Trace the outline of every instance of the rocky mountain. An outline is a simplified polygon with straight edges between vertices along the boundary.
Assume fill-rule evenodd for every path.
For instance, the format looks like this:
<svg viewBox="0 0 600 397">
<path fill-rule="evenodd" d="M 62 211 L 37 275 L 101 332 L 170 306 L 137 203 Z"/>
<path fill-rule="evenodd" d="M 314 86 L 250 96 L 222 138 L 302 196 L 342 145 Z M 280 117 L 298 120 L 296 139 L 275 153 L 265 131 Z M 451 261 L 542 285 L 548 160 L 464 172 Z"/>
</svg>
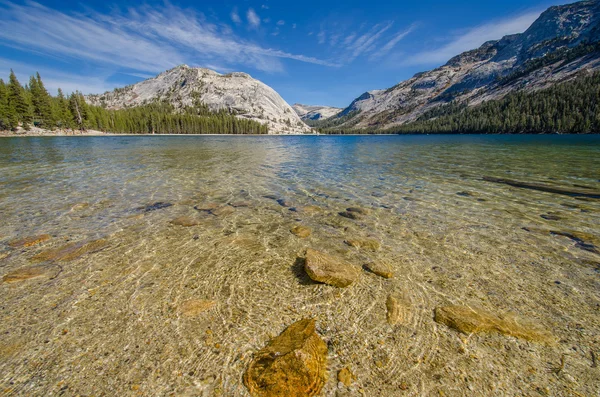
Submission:
<svg viewBox="0 0 600 397">
<path fill-rule="evenodd" d="M 384 129 L 408 123 L 434 108 L 452 101 L 457 101 L 473 105 L 490 100 L 499 99 L 511 92 L 521 90 L 532 91 L 542 89 L 586 73 L 600 69 L 600 0 L 593 0 L 549 8 L 524 33 L 507 36 L 499 40 L 487 42 L 477 49 L 463 53 L 451 59 L 444 65 L 431 71 L 417 74 L 412 78 L 388 89 L 369 91 L 359 97 L 340 113 L 327 121 L 327 127 Z"/>
<path fill-rule="evenodd" d="M 142 82 L 99 95 L 92 95 L 85 97 L 88 103 L 110 109 L 119 109 L 144 105 L 156 101 L 166 101 L 178 108 L 192 105 L 195 101 L 199 101 L 213 111 L 226 110 L 233 113 L 236 117 L 254 120 L 269 125 L 269 133 L 276 134 L 308 133 L 312 131 L 300 118 L 288 103 L 272 88 L 244 73 L 220 74 L 212 70 L 201 68 L 192 68 L 186 65 L 181 65 Z"/>
<path fill-rule="evenodd" d="M 291 106 L 294 110 L 302 120 L 307 121 L 325 120 L 337 114 L 344 109 L 339 108 L 324 106 L 317 106 L 305 105 L 297 103 Z"/>
</svg>

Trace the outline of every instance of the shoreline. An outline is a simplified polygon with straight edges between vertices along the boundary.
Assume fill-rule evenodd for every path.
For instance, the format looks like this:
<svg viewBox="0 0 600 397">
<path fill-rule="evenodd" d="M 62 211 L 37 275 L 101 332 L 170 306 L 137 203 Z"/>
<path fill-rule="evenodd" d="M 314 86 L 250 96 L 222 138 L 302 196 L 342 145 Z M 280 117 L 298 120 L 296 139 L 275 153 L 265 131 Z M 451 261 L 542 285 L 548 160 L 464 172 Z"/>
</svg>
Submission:
<svg viewBox="0 0 600 397">
<path fill-rule="evenodd" d="M 354 136 L 358 137 L 369 136 L 452 136 L 479 135 L 484 135 L 507 136 L 512 135 L 535 136 L 549 136 L 560 135 L 564 136 L 577 135 L 589 136 L 596 135 L 600 135 L 600 133 L 576 133 L 572 134 L 552 133 L 506 133 L 488 134 L 484 133 L 474 134 L 455 133 L 425 134 L 414 133 L 400 134 L 388 134 L 384 133 L 378 134 L 373 133 L 357 134 L 321 134 L 317 133 L 309 134 L 222 134 L 215 133 L 207 134 L 145 134 L 147 133 L 133 134 L 104 132 L 95 130 L 80 131 L 64 130 L 51 131 L 35 128 L 26 132 L 20 128 L 18 132 L 0 131 L 0 138 L 11 138 L 20 137 L 24 138 L 31 137 L 108 137 L 137 136 L 141 137 L 162 136 L 227 136 L 278 137 L 292 136 L 323 137 L 346 136 Z"/>
</svg>

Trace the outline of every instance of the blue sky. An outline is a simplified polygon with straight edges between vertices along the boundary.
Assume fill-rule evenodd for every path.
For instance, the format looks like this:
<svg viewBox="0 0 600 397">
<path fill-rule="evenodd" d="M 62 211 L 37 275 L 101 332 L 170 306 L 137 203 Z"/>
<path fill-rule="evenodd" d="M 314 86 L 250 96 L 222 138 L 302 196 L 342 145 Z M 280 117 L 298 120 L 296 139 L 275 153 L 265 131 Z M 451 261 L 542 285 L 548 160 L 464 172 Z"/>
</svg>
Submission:
<svg viewBox="0 0 600 397">
<path fill-rule="evenodd" d="M 365 91 L 390 87 L 420 71 L 428 70 L 444 63 L 452 56 L 507 34 L 523 32 L 547 7 L 561 3 L 535 0 L 472 1 L 462 0 L 450 2 L 443 0 L 395 1 L 372 0 L 318 1 L 309 0 L 300 2 L 264 0 L 182 1 L 157 2 L 101 1 L 72 2 L 68 1 L 16 2 L 0 0 L 0 76 L 6 79 L 12 67 L 24 84 L 30 74 L 39 71 L 51 92 L 61 87 L 68 92 L 78 89 L 86 93 L 97 93 L 140 81 L 182 63 L 214 69 L 220 72 L 244 71 L 274 88 L 290 103 L 317 104 L 344 107 Z"/>
</svg>

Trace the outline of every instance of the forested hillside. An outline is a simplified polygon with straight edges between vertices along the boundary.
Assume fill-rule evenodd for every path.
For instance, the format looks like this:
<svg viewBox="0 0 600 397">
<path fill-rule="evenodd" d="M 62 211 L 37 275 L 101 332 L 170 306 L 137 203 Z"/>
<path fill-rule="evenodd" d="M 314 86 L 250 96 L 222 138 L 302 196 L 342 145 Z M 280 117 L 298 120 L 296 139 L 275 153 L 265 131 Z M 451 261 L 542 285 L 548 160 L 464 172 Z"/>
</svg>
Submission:
<svg viewBox="0 0 600 397">
<path fill-rule="evenodd" d="M 225 111 L 215 113 L 210 111 L 198 101 L 191 106 L 176 110 L 172 105 L 158 102 L 138 107 L 116 110 L 108 110 L 102 107 L 88 105 L 81 93 L 75 92 L 66 97 L 59 88 L 57 96 L 51 96 L 46 89 L 40 75 L 32 76 L 27 85 L 22 86 L 12 70 L 7 84 L 0 78 L 0 130 L 15 130 L 20 126 L 27 130 L 34 126 L 49 130 L 61 129 L 82 130 L 92 129 L 105 132 L 122 133 L 206 134 L 268 134 L 268 127 L 256 121 L 241 119 Z"/>
<path fill-rule="evenodd" d="M 463 133 L 467 134 L 482 133 L 487 134 L 518 133 L 570 133 L 575 134 L 600 133 L 600 72 L 589 74 L 585 73 L 571 80 L 542 90 L 531 92 L 521 91 L 513 92 L 498 100 L 492 100 L 470 107 L 466 102 L 455 100 L 445 105 L 433 109 L 425 113 L 414 122 L 383 130 L 374 128 L 366 129 L 345 128 L 334 125 L 328 128 L 320 128 L 319 132 L 329 134 L 368 134 L 425 133 L 429 134 L 440 133 Z"/>
<path fill-rule="evenodd" d="M 511 93 L 502 99 L 485 102 L 476 106 L 469 107 L 458 102 L 448 104 L 424 114 L 415 122 L 385 131 L 396 133 L 575 133 L 600 133 L 600 73 L 597 72 L 591 75 L 585 75 L 540 91 L 529 93 L 522 91 Z"/>
</svg>

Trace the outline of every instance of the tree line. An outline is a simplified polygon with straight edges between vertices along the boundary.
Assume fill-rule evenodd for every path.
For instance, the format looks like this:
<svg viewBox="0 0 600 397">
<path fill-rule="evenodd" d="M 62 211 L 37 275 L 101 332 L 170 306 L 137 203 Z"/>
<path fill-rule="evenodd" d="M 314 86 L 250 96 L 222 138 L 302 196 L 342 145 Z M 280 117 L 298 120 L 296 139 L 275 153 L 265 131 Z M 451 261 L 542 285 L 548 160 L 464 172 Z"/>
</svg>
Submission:
<svg viewBox="0 0 600 397">
<path fill-rule="evenodd" d="M 414 122 L 390 129 L 385 132 L 402 133 L 569 133 L 575 134 L 600 133 L 600 72 L 589 74 L 585 73 L 573 79 L 542 90 L 530 92 L 523 90 L 510 93 L 501 99 L 487 101 L 472 107 L 459 102 L 452 102 L 425 113 Z"/>
<path fill-rule="evenodd" d="M 83 95 L 77 91 L 66 96 L 60 88 L 56 96 L 50 95 L 38 73 L 31 77 L 27 85 L 22 86 L 11 69 L 8 83 L 0 78 L 0 130 L 16 131 L 19 126 L 28 131 L 33 126 L 49 130 L 66 129 L 85 131 L 89 129 L 114 133 L 139 134 L 268 134 L 268 126 L 253 120 L 239 118 L 225 110 L 212 112 L 196 98 L 192 106 L 177 109 L 169 103 L 157 102 L 137 107 L 115 110 L 87 104 Z"/>
<path fill-rule="evenodd" d="M 527 91 L 527 87 L 521 90 L 510 93 L 500 99 L 486 101 L 480 104 L 472 106 L 463 101 L 455 100 L 431 109 L 412 122 L 386 129 L 376 128 L 358 129 L 351 126 L 347 128 L 336 126 L 320 130 L 324 134 L 434 134 L 439 133 L 450 134 L 457 133 L 462 134 L 539 133 L 569 133 L 573 134 L 600 133 L 600 72 L 588 73 L 583 71 L 577 78 L 537 91 Z"/>
</svg>

